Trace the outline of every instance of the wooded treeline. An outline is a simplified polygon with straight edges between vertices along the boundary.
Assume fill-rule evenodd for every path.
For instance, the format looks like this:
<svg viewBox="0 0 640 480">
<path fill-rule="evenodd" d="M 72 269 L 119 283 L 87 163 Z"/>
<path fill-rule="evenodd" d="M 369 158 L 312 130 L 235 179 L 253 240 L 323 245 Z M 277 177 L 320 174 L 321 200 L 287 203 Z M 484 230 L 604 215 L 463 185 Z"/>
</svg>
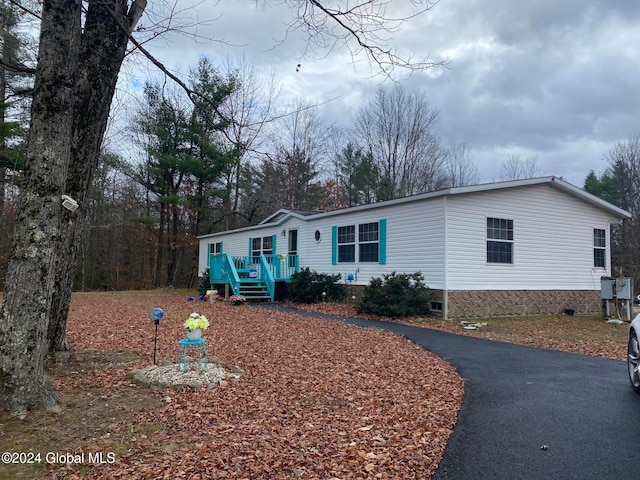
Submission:
<svg viewBox="0 0 640 480">
<path fill-rule="evenodd" d="M 584 189 L 589 192 L 631 213 L 633 218 L 623 220 L 621 224 L 613 226 L 611 234 L 611 247 L 612 275 L 631 277 L 634 282 L 634 288 L 636 292 L 640 291 L 640 136 L 632 136 L 618 143 L 604 155 L 605 168 L 599 176 L 593 171 L 589 172 L 585 180 Z"/>
<path fill-rule="evenodd" d="M 91 188 L 90 201 L 82 207 L 87 218 L 76 276 L 75 289 L 146 289 L 160 286 L 193 287 L 197 282 L 197 235 L 255 224 L 280 207 L 327 210 L 379 200 L 377 186 L 370 181 L 376 168 L 371 156 L 349 143 L 333 159 L 331 175 L 321 175 L 311 158 L 304 157 L 302 149 L 288 151 L 282 148 L 274 153 L 276 160 L 268 159 L 258 162 L 242 161 L 237 150 L 212 149 L 215 155 L 205 155 L 206 148 L 195 148 L 195 139 L 187 156 L 165 151 L 161 156 L 159 143 L 149 148 L 148 162 L 134 166 L 111 154 L 104 154 Z M 632 277 L 640 286 L 640 226 L 636 219 L 640 210 L 640 144 L 637 137 L 617 145 L 605 158 L 608 163 L 602 174 L 590 173 L 585 181 L 584 189 L 630 212 L 635 216 L 612 230 L 612 273 Z M 0 277 L 4 276 L 15 209 L 16 180 L 11 180 L 5 191 L 0 229 L 1 248 Z M 438 187 L 447 186 L 445 179 Z M 192 159 L 196 152 L 200 161 Z"/>
<path fill-rule="evenodd" d="M 130 139 L 141 154 L 137 159 L 125 159 L 105 149 L 91 186 L 89 197 L 78 210 L 85 218 L 75 281 L 75 289 L 142 289 L 162 286 L 193 287 L 202 273 L 197 271 L 197 235 L 256 224 L 279 208 L 330 210 L 425 192 L 444 187 L 478 182 L 478 175 L 464 143 L 447 148 L 437 139 L 438 112 L 420 94 L 407 92 L 400 86 L 379 88 L 369 102 L 357 111 L 353 128 L 340 130 L 325 122 L 318 107 L 300 100 L 278 108 L 272 85 L 262 85 L 247 66 L 228 68 L 223 72 L 204 57 L 189 73 L 188 87 L 198 100 L 188 99 L 183 90 L 171 90 L 160 84 L 148 83 L 144 88 L 144 97 L 129 125 Z M 20 176 L 19 164 L 8 165 L 3 172 L 2 233 L 0 278 L 3 282 Z"/>
<path fill-rule="evenodd" d="M 149 289 L 163 286 L 194 287 L 199 279 L 197 235 L 257 224 L 279 208 L 330 210 L 478 182 L 480 177 L 465 144 L 444 147 L 437 138 L 437 113 L 424 98 L 398 87 L 382 88 L 356 113 L 352 130 L 340 130 L 324 122 L 317 107 L 301 102 L 287 106 L 287 114 L 278 113 L 255 79 L 246 69 L 236 68 L 222 73 L 205 58 L 190 73 L 190 88 L 202 95 L 203 104 L 192 103 L 178 91 L 167 91 L 158 84 L 148 83 L 144 90 L 144 100 L 129 126 L 141 155 L 135 162 L 105 151 L 91 186 L 89 200 L 80 207 L 85 219 L 74 289 L 89 290 Z M 585 189 L 634 214 L 634 218 L 615 228 L 612 237 L 612 264 L 623 274 L 640 281 L 640 237 L 636 216 L 640 208 L 640 148 L 636 137 L 620 143 L 605 156 L 606 167 L 599 177 L 592 171 L 585 181 Z M 20 176 L 19 162 L 3 164 L 4 195 L 0 204 L 0 281 L 4 280 Z M 531 159 L 508 158 L 502 169 L 535 169 Z"/>
</svg>

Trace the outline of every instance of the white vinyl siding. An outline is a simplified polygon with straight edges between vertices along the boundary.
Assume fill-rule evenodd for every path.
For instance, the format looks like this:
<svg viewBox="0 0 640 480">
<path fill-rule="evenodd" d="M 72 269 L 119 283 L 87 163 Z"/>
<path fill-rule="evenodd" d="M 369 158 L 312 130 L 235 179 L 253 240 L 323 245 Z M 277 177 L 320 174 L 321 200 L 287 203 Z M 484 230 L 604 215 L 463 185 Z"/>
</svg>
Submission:
<svg viewBox="0 0 640 480">
<path fill-rule="evenodd" d="M 412 273 L 421 271 L 425 278 L 425 283 L 431 288 L 442 289 L 444 284 L 444 199 L 439 198 L 426 202 L 416 202 L 384 207 L 363 209 L 359 211 L 348 211 L 338 214 L 328 214 L 320 215 L 300 229 L 299 244 L 300 265 L 321 272 L 343 275 L 345 279 L 349 273 L 355 276 L 354 284 L 365 285 L 373 278 L 393 272 L 402 273 Z M 376 262 L 360 261 L 358 254 L 354 263 L 338 263 L 332 266 L 332 227 L 353 225 L 356 229 L 356 237 L 359 237 L 358 226 L 377 222 L 386 218 L 385 258 L 384 265 Z M 321 231 L 321 242 L 316 242 L 313 235 L 316 230 Z"/>
<path fill-rule="evenodd" d="M 543 290 L 599 289 L 601 271 L 593 272 L 593 227 L 606 228 L 612 219 L 607 213 L 543 184 L 535 187 L 524 187 L 514 191 L 504 190 L 449 197 L 447 212 L 448 231 L 447 258 L 447 288 L 451 290 L 516 290 L 520 289 Z M 486 263 L 486 221 L 487 217 L 512 219 L 516 231 L 514 243 L 514 256 L 512 265 Z"/>
<path fill-rule="evenodd" d="M 600 276 L 608 276 L 610 249 L 609 228 L 622 214 L 584 198 L 548 182 L 522 185 L 513 188 L 453 189 L 462 193 L 427 196 L 318 214 L 310 217 L 285 216 L 276 226 L 272 223 L 238 230 L 200 237 L 200 273 L 207 267 L 208 244 L 223 241 L 225 254 L 246 256 L 250 239 L 276 236 L 276 254 L 287 253 L 289 229 L 297 229 L 297 243 L 300 266 L 329 274 L 353 275 L 355 284 L 366 285 L 371 279 L 391 272 L 404 273 L 422 272 L 426 284 L 432 289 L 481 291 L 490 290 L 600 290 Z M 504 219 L 513 222 L 513 263 L 487 263 L 487 218 Z M 360 238 L 359 225 L 379 224 L 385 220 L 384 239 L 379 235 L 380 250 L 385 254 L 378 263 L 360 258 L 357 249 Z M 332 264 L 333 251 L 332 242 L 333 230 L 343 226 L 354 226 L 354 262 Z M 594 266 L 594 252 L 596 248 L 604 249 L 605 267 Z M 594 230 L 605 231 L 604 247 L 595 246 Z M 368 233 L 363 236 L 362 244 L 375 243 L 373 234 Z M 315 231 L 320 232 L 320 241 L 315 239 Z"/>
<path fill-rule="evenodd" d="M 200 245 L 199 258 L 199 271 L 204 272 L 208 265 L 207 251 L 206 244 L 219 242 L 223 242 L 223 253 L 227 253 L 233 256 L 247 256 L 250 250 L 253 256 L 254 248 L 253 239 L 260 240 L 260 253 L 271 252 L 275 255 L 287 253 L 288 241 L 286 230 L 290 228 L 298 228 L 302 223 L 301 219 L 294 218 L 277 226 L 272 225 L 258 226 L 215 234 L 199 238 Z M 274 234 L 276 237 L 276 249 L 274 252 L 272 243 Z M 268 237 L 267 244 L 267 248 L 265 251 L 264 239 Z M 249 239 L 252 239 L 251 249 L 249 249 Z M 285 236 L 281 235 L 283 230 L 285 231 Z"/>
</svg>

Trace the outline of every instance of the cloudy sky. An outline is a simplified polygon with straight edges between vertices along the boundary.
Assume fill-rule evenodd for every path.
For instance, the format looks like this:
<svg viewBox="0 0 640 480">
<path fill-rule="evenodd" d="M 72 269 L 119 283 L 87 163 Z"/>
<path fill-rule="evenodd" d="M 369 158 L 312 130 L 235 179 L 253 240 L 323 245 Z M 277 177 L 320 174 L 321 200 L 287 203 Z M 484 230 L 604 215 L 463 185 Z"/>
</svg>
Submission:
<svg viewBox="0 0 640 480">
<path fill-rule="evenodd" d="M 442 0 L 429 11 L 405 23 L 399 31 L 388 35 L 389 41 L 401 54 L 438 61 L 446 59 L 449 65 L 407 75 L 396 70 L 396 77 L 405 88 L 422 91 L 429 102 L 441 112 L 437 134 L 443 143 L 466 142 L 485 182 L 499 179 L 501 167 L 507 157 L 535 158 L 540 175 L 557 175 L 580 187 L 590 169 L 600 174 L 606 165 L 603 158 L 614 144 L 640 133 L 640 2 L 634 0 L 540 0 L 529 2 L 507 0 Z M 150 51 L 172 70 L 186 72 L 204 54 L 215 62 L 224 57 L 246 57 L 265 78 L 273 71 L 277 76 L 284 94 L 323 103 L 324 118 L 347 127 L 354 112 L 383 81 L 380 77 L 371 78 L 372 72 L 364 55 L 354 63 L 345 49 L 304 54 L 307 46 L 303 32 L 286 33 L 293 11 L 285 4 L 266 5 L 248 0 L 222 0 L 218 3 L 204 2 L 180 13 L 176 22 L 191 23 L 199 39 L 173 33 L 147 45 Z M 387 15 L 402 14 L 412 2 L 405 0 L 390 0 L 387 5 Z M 136 80 L 144 81 L 150 73 L 136 73 Z M 206 41 L 213 37 L 220 41 Z"/>
</svg>

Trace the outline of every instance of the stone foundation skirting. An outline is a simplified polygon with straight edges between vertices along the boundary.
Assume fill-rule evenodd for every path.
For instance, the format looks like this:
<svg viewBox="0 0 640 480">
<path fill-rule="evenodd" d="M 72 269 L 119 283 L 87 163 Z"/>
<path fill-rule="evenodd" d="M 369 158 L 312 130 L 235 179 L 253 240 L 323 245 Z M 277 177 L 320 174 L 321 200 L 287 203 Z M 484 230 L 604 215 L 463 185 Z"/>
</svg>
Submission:
<svg viewBox="0 0 640 480">
<path fill-rule="evenodd" d="M 553 315 L 563 313 L 567 310 L 571 310 L 578 314 L 598 314 L 602 312 L 602 304 L 599 290 L 500 290 L 490 291 L 447 291 L 446 317 L 450 319 L 457 318 L 479 318 L 503 316 Z"/>
</svg>

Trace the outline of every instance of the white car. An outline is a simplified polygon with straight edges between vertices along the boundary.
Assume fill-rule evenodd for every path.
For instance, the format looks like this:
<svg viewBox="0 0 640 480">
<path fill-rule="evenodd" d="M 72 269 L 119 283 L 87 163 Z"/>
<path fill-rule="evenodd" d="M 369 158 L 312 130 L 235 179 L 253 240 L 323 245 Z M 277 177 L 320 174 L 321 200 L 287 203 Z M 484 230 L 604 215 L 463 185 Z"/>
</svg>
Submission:
<svg viewBox="0 0 640 480">
<path fill-rule="evenodd" d="M 627 356 L 627 363 L 630 382 L 633 389 L 636 393 L 640 394 L 640 340 L 639 342 L 640 334 L 640 314 L 638 314 L 631 323 L 629 333 Z"/>
</svg>

